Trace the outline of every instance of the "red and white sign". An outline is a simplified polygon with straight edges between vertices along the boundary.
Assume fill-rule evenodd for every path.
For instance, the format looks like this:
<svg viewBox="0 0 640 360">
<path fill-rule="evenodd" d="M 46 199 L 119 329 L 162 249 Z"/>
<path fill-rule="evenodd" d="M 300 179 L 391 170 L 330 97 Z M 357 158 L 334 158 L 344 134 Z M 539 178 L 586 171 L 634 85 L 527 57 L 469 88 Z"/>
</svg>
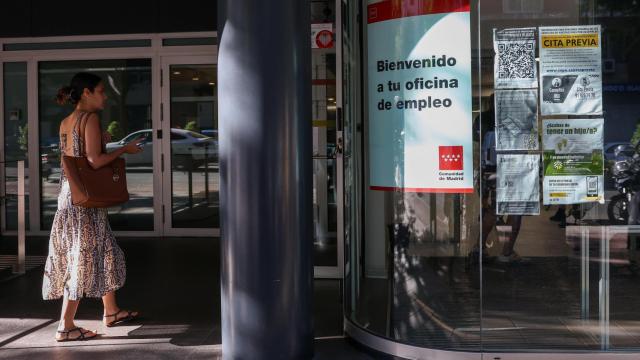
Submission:
<svg viewBox="0 0 640 360">
<path fill-rule="evenodd" d="M 367 3 L 367 53 L 369 178 L 368 183 L 371 190 L 433 193 L 474 193 L 472 130 L 471 21 L 470 0 L 375 0 Z"/>
<path fill-rule="evenodd" d="M 317 24 L 311 24 L 311 42 L 312 48 L 333 48 L 334 44 L 333 37 L 333 23 L 319 23 Z"/>
<path fill-rule="evenodd" d="M 394 1 L 384 0 L 379 2 L 368 5 L 367 16 L 367 20 L 369 24 L 377 22 L 423 15 L 460 12 L 470 12 L 470 0 L 441 0 L 437 1 L 431 0 Z"/>
<path fill-rule="evenodd" d="M 463 146 L 439 146 L 439 170 L 450 171 L 460 171 L 464 169 L 463 164 Z"/>
</svg>

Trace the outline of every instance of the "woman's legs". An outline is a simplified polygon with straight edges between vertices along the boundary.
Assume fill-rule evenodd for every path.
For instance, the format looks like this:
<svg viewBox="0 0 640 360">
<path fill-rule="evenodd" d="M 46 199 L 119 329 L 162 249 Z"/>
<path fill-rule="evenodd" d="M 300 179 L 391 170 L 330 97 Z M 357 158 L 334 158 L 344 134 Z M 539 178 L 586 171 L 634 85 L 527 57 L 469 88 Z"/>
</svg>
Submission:
<svg viewBox="0 0 640 360">
<path fill-rule="evenodd" d="M 502 254 L 504 256 L 509 256 L 513 254 L 514 250 L 515 243 L 519 234 L 521 226 L 522 220 L 522 215 L 509 215 L 507 222 L 507 225 L 511 225 L 511 230 L 510 237 L 508 242 L 504 244 Z"/>
<path fill-rule="evenodd" d="M 57 330 L 67 330 L 71 329 L 75 327 L 74 320 L 77 309 L 79 304 L 79 300 L 69 300 L 67 296 L 64 296 L 63 301 L 60 322 Z"/>
<path fill-rule="evenodd" d="M 106 325 L 128 317 L 131 318 L 138 316 L 138 312 L 134 311 L 128 312 L 130 311 L 122 310 L 120 309 L 117 304 L 115 295 L 115 291 L 110 291 L 102 297 L 104 309 L 103 322 Z"/>
<path fill-rule="evenodd" d="M 83 328 L 82 331 L 76 331 L 64 333 L 59 333 L 63 331 L 68 331 L 72 329 L 76 328 L 74 321 L 75 316 L 80 300 L 69 300 L 66 294 L 63 299 L 60 322 L 59 323 L 56 336 L 57 339 L 73 339 L 79 337 L 82 333 L 87 338 L 93 337 L 97 335 L 97 333 L 92 331 L 85 332 Z"/>
<path fill-rule="evenodd" d="M 116 313 L 120 310 L 117 305 L 115 295 L 115 291 L 111 291 L 107 293 L 102 297 L 102 298 L 104 309 L 104 316 L 111 315 Z"/>
<path fill-rule="evenodd" d="M 56 335 L 56 339 L 61 340 L 66 340 L 78 338 L 82 335 L 86 338 L 96 337 L 97 333 L 93 331 L 87 331 L 84 329 L 67 332 L 70 330 L 76 328 L 74 321 L 75 316 L 80 300 L 70 300 L 65 294 L 63 301 L 60 320 Z M 105 316 L 117 314 L 117 315 L 103 318 L 104 323 L 106 324 L 127 318 L 133 318 L 137 316 L 139 312 L 120 311 L 117 305 L 114 290 L 106 294 L 102 297 L 104 308 L 104 314 Z"/>
</svg>

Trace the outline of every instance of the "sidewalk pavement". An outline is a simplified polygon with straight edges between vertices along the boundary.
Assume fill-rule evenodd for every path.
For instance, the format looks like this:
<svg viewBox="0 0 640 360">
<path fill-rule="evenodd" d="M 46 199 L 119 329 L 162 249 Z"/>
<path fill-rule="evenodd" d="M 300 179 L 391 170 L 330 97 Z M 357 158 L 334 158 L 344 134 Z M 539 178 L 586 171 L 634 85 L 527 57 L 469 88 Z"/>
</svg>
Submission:
<svg viewBox="0 0 640 360">
<path fill-rule="evenodd" d="M 129 238 L 118 240 L 127 257 L 127 283 L 117 294 L 121 308 L 140 310 L 144 317 L 141 321 L 107 329 L 101 324 L 102 306 L 98 299 L 85 299 L 80 304 L 77 315 L 77 326 L 98 330 L 101 338 L 82 342 L 56 343 L 54 337 L 62 301 L 45 301 L 41 300 L 42 266 L 31 269 L 23 276 L 0 279 L 0 359 L 92 359 L 210 359 L 221 358 L 219 262 L 219 243 L 217 238 Z M 342 325 L 341 282 L 337 280 L 315 280 L 314 317 L 316 335 L 314 359 L 377 359 L 389 357 L 367 351 L 343 336 Z M 48 239 L 29 239 L 27 253 L 31 255 L 46 255 Z M 10 249 L 0 243 L 0 253 L 9 253 Z"/>
</svg>

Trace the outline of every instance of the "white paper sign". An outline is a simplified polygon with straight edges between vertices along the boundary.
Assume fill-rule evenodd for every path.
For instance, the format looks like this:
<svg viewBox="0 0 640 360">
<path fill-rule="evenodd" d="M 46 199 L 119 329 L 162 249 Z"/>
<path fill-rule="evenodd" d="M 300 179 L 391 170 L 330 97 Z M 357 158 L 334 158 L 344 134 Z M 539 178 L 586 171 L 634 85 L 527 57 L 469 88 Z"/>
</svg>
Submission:
<svg viewBox="0 0 640 360">
<path fill-rule="evenodd" d="M 587 26 L 539 27 L 540 57 L 540 83 L 541 115 L 601 115 L 603 110 L 602 99 L 601 42 L 600 25 Z"/>
<path fill-rule="evenodd" d="M 523 154 L 497 154 L 497 176 L 496 213 L 504 215 L 539 215 L 540 211 L 539 177 L 540 165 L 540 156 L 536 154 L 535 155 Z"/>
<path fill-rule="evenodd" d="M 534 89 L 526 90 L 496 90 L 495 95 L 495 113 L 496 117 L 495 121 L 496 135 L 496 150 L 500 151 L 509 150 L 538 150 L 539 144 L 537 113 L 537 91 Z"/>
</svg>

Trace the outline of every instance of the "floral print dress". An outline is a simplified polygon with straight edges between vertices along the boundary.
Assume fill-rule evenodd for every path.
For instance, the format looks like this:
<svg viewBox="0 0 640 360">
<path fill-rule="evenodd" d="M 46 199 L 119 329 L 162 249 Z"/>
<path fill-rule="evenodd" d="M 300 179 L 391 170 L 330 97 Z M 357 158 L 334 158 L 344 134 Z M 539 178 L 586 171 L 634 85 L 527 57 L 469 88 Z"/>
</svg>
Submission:
<svg viewBox="0 0 640 360">
<path fill-rule="evenodd" d="M 101 297 L 110 291 L 117 290 L 124 285 L 126 274 L 125 260 L 123 252 L 117 243 L 108 221 L 107 208 L 86 208 L 72 205 L 69 183 L 62 168 L 57 208 L 54 218 L 50 236 L 48 255 L 45 266 L 42 293 L 44 300 L 57 299 L 64 296 L 71 300 L 78 300 L 84 297 Z M 81 156 L 83 143 L 76 129 L 79 119 L 86 117 L 91 113 L 78 112 L 72 135 L 73 156 Z M 63 154 L 67 145 L 67 134 L 61 134 L 60 153 Z"/>
</svg>

